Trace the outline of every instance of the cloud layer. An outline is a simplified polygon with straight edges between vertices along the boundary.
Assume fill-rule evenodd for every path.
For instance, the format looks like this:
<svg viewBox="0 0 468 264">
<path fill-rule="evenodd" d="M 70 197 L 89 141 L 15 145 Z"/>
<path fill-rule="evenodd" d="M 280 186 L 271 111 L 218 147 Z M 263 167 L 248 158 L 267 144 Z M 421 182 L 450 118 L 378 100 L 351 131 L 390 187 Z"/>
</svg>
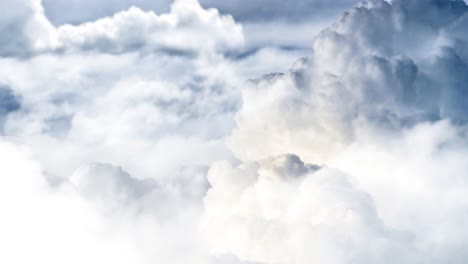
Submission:
<svg viewBox="0 0 468 264">
<path fill-rule="evenodd" d="M 297 58 L 304 50 L 281 47 L 281 43 L 299 43 L 302 39 L 287 40 L 296 34 L 277 36 L 273 45 L 252 37 L 270 15 L 291 17 L 304 15 L 322 2 L 271 3 L 271 7 L 250 14 L 254 7 L 265 6 L 265 1 L 254 1 L 237 6 L 235 1 L 213 4 L 208 1 L 176 0 L 164 15 L 136 7 L 81 24 L 51 25 L 39 0 L 5 1 L 0 6 L 12 10 L 0 19 L 0 201 L 1 206 L 0 245 L 8 253 L 0 255 L 1 263 L 109 263 L 291 264 L 320 263 L 344 264 L 359 263 L 466 263 L 468 204 L 464 196 L 468 189 L 467 167 L 468 147 L 467 113 L 468 39 L 468 7 L 464 1 L 434 0 L 362 1 L 313 38 L 309 57 Z M 250 23 L 246 35 L 243 26 L 226 12 Z M 297 60 L 288 72 L 275 74 L 293 61 Z M 344 1 L 328 7 L 338 9 L 350 3 Z M 272 31 L 281 22 L 267 24 Z M 202 7 L 216 5 L 221 11 Z"/>
</svg>

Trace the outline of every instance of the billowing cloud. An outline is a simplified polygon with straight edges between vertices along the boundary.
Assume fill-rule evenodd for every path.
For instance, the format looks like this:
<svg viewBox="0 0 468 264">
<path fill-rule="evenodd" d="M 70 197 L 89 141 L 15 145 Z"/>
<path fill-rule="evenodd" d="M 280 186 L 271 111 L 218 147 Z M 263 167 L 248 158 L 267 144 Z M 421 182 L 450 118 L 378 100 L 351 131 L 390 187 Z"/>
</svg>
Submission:
<svg viewBox="0 0 468 264">
<path fill-rule="evenodd" d="M 462 197 L 466 189 L 466 74 L 467 57 L 465 35 L 461 29 L 465 23 L 468 6 L 462 1 L 377 1 L 363 2 L 342 16 L 339 21 L 319 34 L 313 42 L 314 52 L 310 57 L 298 60 L 289 72 L 269 74 L 249 81 L 242 90 L 242 107 L 236 116 L 236 126 L 228 144 L 242 163 L 234 166 L 226 162 L 214 163 L 208 175 L 212 187 L 205 198 L 207 228 L 215 252 L 231 252 L 247 260 L 265 263 L 433 263 L 446 262 L 463 263 L 467 258 L 462 249 L 468 242 L 464 237 L 467 205 Z M 320 168 L 309 169 L 307 163 L 325 164 Z"/>
<path fill-rule="evenodd" d="M 117 13 L 110 17 L 103 18 L 93 22 L 84 23 L 76 26 L 68 24 L 57 27 L 53 26 L 45 16 L 40 0 L 22 0 L 3 2 L 4 8 L 13 10 L 7 15 L 2 18 L 3 45 L 0 51 L 0 56 L 30 55 L 39 52 L 73 51 L 80 50 L 94 50 L 106 53 L 122 53 L 134 51 L 147 52 L 165 51 L 183 55 L 201 52 L 224 52 L 241 47 L 244 41 L 241 26 L 235 22 L 231 16 L 221 16 L 216 9 L 203 9 L 196 0 L 178 0 L 172 4 L 170 13 L 163 15 L 157 15 L 152 11 L 144 11 L 136 7 Z"/>
<path fill-rule="evenodd" d="M 66 25 L 51 25 L 39 0 L 2 1 L 12 11 L 0 19 L 0 75 L 0 176 L 0 203 L 1 207 L 0 246 L 8 254 L 0 254 L 1 263 L 137 263 L 254 264 L 301 263 L 466 263 L 467 179 L 468 136 L 466 112 L 468 61 L 466 28 L 468 7 L 463 1 L 435 0 L 364 1 L 342 15 L 338 21 L 315 36 L 321 24 L 309 24 L 310 16 L 350 4 L 344 0 L 322 9 L 317 6 L 331 1 L 268 2 L 258 0 L 233 6 L 237 1 L 214 3 L 209 1 L 177 0 L 164 12 L 149 11 L 147 6 L 134 7 L 90 21 Z M 288 72 L 274 73 L 292 64 L 292 58 L 297 61 Z M 220 11 L 203 6 L 220 6 Z M 249 24 L 245 28 L 236 17 Z M 265 7 L 252 13 L 253 7 Z M 302 25 L 292 32 L 293 25 Z"/>
<path fill-rule="evenodd" d="M 5 0 L 0 3 L 1 10 L 8 10 L 0 19 L 0 56 L 4 56 L 19 55 L 26 56 L 33 53 L 56 47 L 58 46 L 55 29 L 44 14 L 44 11 L 40 0 Z"/>
<path fill-rule="evenodd" d="M 405 263 L 411 259 L 411 245 L 405 241 L 407 234 L 388 229 L 378 215 L 371 196 L 353 186 L 342 172 L 331 169 L 303 163 L 296 155 L 285 155 L 258 162 L 246 163 L 234 168 L 228 163 L 219 162 L 212 166 L 208 175 L 212 188 L 205 198 L 206 211 L 205 216 L 205 224 L 213 241 L 213 250 L 218 253 L 233 253 L 244 259 L 266 263 L 309 263 L 314 262 L 337 263 L 371 263 L 377 260 L 381 263 L 390 263 L 396 260 L 381 260 L 381 256 L 388 255 L 398 256 L 399 262 Z"/>
<path fill-rule="evenodd" d="M 76 26 L 65 25 L 58 28 L 58 37 L 60 42 L 66 48 L 75 48 L 87 50 L 98 50 L 102 52 L 112 52 L 119 53 L 127 51 L 151 51 L 164 50 L 175 53 L 194 52 L 206 50 L 225 51 L 239 48 L 243 42 L 242 27 L 234 22 L 231 16 L 221 16 L 217 10 L 213 9 L 204 10 L 196 0 L 178 0 L 172 5 L 170 13 L 158 16 L 153 11 L 146 12 L 136 7 L 132 7 L 126 11 L 120 12 L 108 18 L 104 18 L 97 21 Z"/>
<path fill-rule="evenodd" d="M 2 222 L 0 226 L 1 233 L 0 244 L 4 251 L 0 256 L 0 262 L 19 263 L 28 263 L 37 261 L 55 264 L 66 262 L 71 263 L 101 263 L 106 262 L 147 264 L 156 262 L 175 263 L 219 263 L 207 253 L 197 233 L 197 207 L 191 204 L 197 200 L 186 200 L 182 204 L 176 190 L 182 188 L 158 182 L 158 188 L 151 189 L 155 182 L 135 178 L 120 168 L 107 164 L 90 164 L 78 169 L 73 175 L 53 187 L 39 164 L 32 159 L 28 149 L 9 143 L 2 139 L 0 143 L 0 159 L 2 163 L 0 170 L 0 199 Z M 230 263 L 242 263 L 233 257 Z"/>
<path fill-rule="evenodd" d="M 350 143 L 369 126 L 382 127 L 398 129 L 418 122 L 442 119 L 465 120 L 464 88 L 466 65 L 466 56 L 461 52 L 457 52 L 464 44 L 461 37 L 441 34 L 463 22 L 467 7 L 463 1 L 395 1 L 391 4 L 384 1 L 365 2 L 344 15 L 336 24 L 320 33 L 314 41 L 314 54 L 308 59 L 299 60 L 288 73 L 268 75 L 250 82 L 243 90 L 243 107 L 237 116 L 238 129 L 233 132 L 231 146 L 238 157 L 244 160 L 263 159 L 273 154 L 294 153 L 311 162 L 323 162 L 336 151 Z M 444 39 L 446 44 L 449 38 L 460 46 L 441 44 L 440 38 Z M 436 15 L 429 17 L 419 14 L 422 10 L 428 10 Z M 414 43 L 423 43 L 417 48 Z"/>
</svg>

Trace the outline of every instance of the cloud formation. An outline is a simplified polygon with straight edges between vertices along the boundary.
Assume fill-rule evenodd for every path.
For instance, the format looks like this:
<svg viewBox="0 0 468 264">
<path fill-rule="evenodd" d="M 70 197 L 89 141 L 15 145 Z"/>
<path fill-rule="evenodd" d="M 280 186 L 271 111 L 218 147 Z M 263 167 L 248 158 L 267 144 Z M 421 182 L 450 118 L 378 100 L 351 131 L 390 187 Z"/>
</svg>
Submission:
<svg viewBox="0 0 468 264">
<path fill-rule="evenodd" d="M 3 1 L 4 7 L 13 10 L 8 15 L 2 18 L 2 38 L 3 44 L 0 49 L 0 56 L 30 55 L 39 52 L 74 51 L 78 50 L 91 51 L 95 50 L 104 53 L 147 52 L 164 51 L 176 53 L 224 52 L 241 47 L 244 41 L 241 26 L 235 23 L 231 16 L 221 16 L 216 9 L 203 9 L 196 0 L 179 0 L 174 2 L 171 7 L 170 13 L 158 16 L 152 11 L 144 11 L 136 7 L 117 13 L 110 17 L 103 18 L 96 21 L 75 25 L 66 24 L 58 27 L 53 26 L 45 16 L 40 0 L 23 0 L 19 1 Z"/>
<path fill-rule="evenodd" d="M 236 117 L 238 128 L 233 133 L 231 147 L 241 160 L 263 159 L 273 154 L 295 153 L 311 162 L 325 162 L 330 155 L 349 144 L 360 134 L 370 126 L 398 129 L 423 121 L 433 121 L 447 118 L 457 121 L 465 121 L 464 87 L 466 62 L 463 52 L 457 52 L 464 43 L 458 40 L 464 36 L 452 36 L 442 33 L 458 24 L 463 23 L 467 7 L 463 1 L 395 1 L 391 4 L 384 1 L 372 1 L 363 3 L 344 15 L 336 24 L 320 33 L 313 42 L 314 54 L 308 59 L 300 59 L 287 74 L 271 74 L 250 82 L 243 90 L 243 107 Z M 428 10 L 433 16 L 420 15 L 421 10 Z M 450 41 L 455 42 L 460 46 L 444 44 Z M 449 39 L 442 43 L 440 38 Z M 422 43 L 417 48 L 414 43 Z"/>
<path fill-rule="evenodd" d="M 461 195 L 466 189 L 466 85 L 465 68 L 467 62 L 465 34 L 461 30 L 465 22 L 468 6 L 462 1 L 371 1 L 363 2 L 345 14 L 332 26 L 324 30 L 314 39 L 314 55 L 297 61 L 289 72 L 269 74 L 249 81 L 242 90 L 242 107 L 236 116 L 236 126 L 228 144 L 241 162 L 236 166 L 223 162 L 214 164 L 208 175 L 212 187 L 205 198 L 207 228 L 214 245 L 215 252 L 231 252 L 247 260 L 265 263 L 431 263 L 447 262 L 464 263 L 467 255 L 461 250 L 468 242 L 456 233 L 465 232 L 460 224 L 466 221 L 466 206 Z M 319 169 L 308 170 L 306 163 L 325 164 Z"/>
<path fill-rule="evenodd" d="M 19 55 L 26 56 L 31 53 L 38 52 L 52 48 L 57 47 L 57 42 L 55 29 L 44 14 L 43 8 L 41 4 L 41 0 L 24 0 L 18 1 L 10 0 L 6 0 L 0 3 L 0 8 L 7 11 L 0 20 L 0 33 L 2 36 L 0 39 L 0 56 L 6 56 Z"/>
<path fill-rule="evenodd" d="M 110 17 L 77 26 L 65 25 L 58 28 L 58 37 L 61 44 L 66 48 L 75 48 L 87 50 L 98 50 L 102 52 L 113 52 L 118 53 L 131 51 L 150 52 L 160 50 L 165 50 L 177 53 L 206 51 L 226 51 L 241 47 L 243 43 L 242 27 L 234 22 L 231 16 L 221 16 L 217 10 L 213 9 L 204 10 L 196 0 L 177 0 L 171 7 L 171 12 L 167 14 L 158 16 L 152 11 L 146 12 L 136 7 L 132 7 L 126 11 L 120 12 Z"/>
<path fill-rule="evenodd" d="M 233 253 L 245 259 L 262 263 L 351 263 L 355 261 L 363 263 L 378 259 L 383 255 L 398 253 L 397 234 L 387 229 L 378 216 L 371 197 L 367 194 L 356 189 L 341 172 L 304 163 L 295 155 L 284 155 L 258 162 L 246 163 L 234 168 L 228 163 L 216 163 L 210 170 L 208 177 L 212 186 L 204 200 L 206 208 L 205 223 L 213 240 L 213 247 L 216 253 Z M 368 241 L 379 241 L 373 245 Z"/>
<path fill-rule="evenodd" d="M 210 1 L 178 0 L 164 14 L 133 7 L 99 19 L 72 25 L 51 25 L 39 0 L 9 1 L 0 4 L 12 11 L 0 19 L 0 126 L 0 176 L 0 202 L 1 208 L 0 245 L 8 253 L 0 255 L 0 263 L 46 262 L 53 263 L 168 263 L 233 264 L 315 263 L 461 263 L 466 263 L 468 205 L 466 201 L 468 143 L 467 114 L 468 39 L 466 35 L 468 7 L 464 1 L 434 0 L 373 0 L 359 3 L 313 39 L 309 56 L 299 59 L 287 73 L 275 73 L 308 50 L 281 46 L 285 43 L 301 43 L 310 37 L 288 40 L 318 25 L 301 28 L 293 34 L 280 22 L 268 24 L 264 19 L 283 10 L 289 23 L 315 8 L 316 1 L 293 1 L 296 5 L 276 2 L 251 16 L 252 7 L 265 6 L 265 1 L 252 1 L 233 8 L 236 1 L 216 3 L 222 11 L 202 7 Z M 252 38 L 260 29 L 281 33 L 270 46 L 266 32 Z M 250 22 L 247 35 L 242 24 L 225 12 Z"/>
</svg>

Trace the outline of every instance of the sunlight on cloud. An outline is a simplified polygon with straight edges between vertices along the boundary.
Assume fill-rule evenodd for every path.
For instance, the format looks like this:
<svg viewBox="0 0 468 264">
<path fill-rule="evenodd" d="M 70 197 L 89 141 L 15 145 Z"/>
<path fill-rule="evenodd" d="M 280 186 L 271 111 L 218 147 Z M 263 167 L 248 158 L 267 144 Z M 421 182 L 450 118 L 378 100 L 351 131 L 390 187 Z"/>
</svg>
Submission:
<svg viewBox="0 0 468 264">
<path fill-rule="evenodd" d="M 409 263 L 466 263 L 467 234 L 468 148 L 467 112 L 468 52 L 468 5 L 462 0 L 371 0 L 358 3 L 329 26 L 326 19 L 311 20 L 302 0 L 285 10 L 283 1 L 270 2 L 271 7 L 256 11 L 251 7 L 266 4 L 260 0 L 242 4 L 231 1 L 216 5 L 194 0 L 177 0 L 163 15 L 136 6 L 81 24 L 53 25 L 47 18 L 40 0 L 5 0 L 0 7 L 10 11 L 0 18 L 0 218 L 1 263 L 197 263 L 204 264 Z M 327 10 L 339 10 L 350 3 L 331 1 Z"/>
</svg>

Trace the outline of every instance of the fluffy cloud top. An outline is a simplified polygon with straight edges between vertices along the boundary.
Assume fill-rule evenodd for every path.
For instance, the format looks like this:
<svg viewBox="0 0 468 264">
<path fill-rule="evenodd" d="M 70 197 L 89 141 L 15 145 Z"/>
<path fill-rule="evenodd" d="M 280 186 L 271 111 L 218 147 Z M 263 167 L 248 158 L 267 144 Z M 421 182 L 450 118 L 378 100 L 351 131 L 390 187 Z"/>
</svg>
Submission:
<svg viewBox="0 0 468 264">
<path fill-rule="evenodd" d="M 0 56 L 29 55 L 39 52 L 49 52 L 65 50 L 93 50 L 108 53 L 122 53 L 134 51 L 143 52 L 150 52 L 161 51 L 185 54 L 189 54 L 201 52 L 224 52 L 241 47 L 243 43 L 242 27 L 233 20 L 231 16 L 221 16 L 216 9 L 203 9 L 196 0 L 179 0 L 174 2 L 169 14 L 157 15 L 151 11 L 146 12 L 136 7 L 132 7 L 126 11 L 119 12 L 112 16 L 75 26 L 71 25 L 64 25 L 57 28 L 53 26 L 45 16 L 40 0 L 22 0 L 18 1 L 2 1 L 3 9 L 13 10 L 7 16 L 3 16 L 0 29 L 3 36 L 1 40 Z"/>
<path fill-rule="evenodd" d="M 244 160 L 262 159 L 274 154 L 295 153 L 311 162 L 323 162 L 335 152 L 353 141 L 366 127 L 373 126 L 378 128 L 397 129 L 422 121 L 430 121 L 447 118 L 457 121 L 466 121 L 466 93 L 465 89 L 467 65 L 465 50 L 464 34 L 456 35 L 444 32 L 457 32 L 454 28 L 464 23 L 468 6 L 462 1 L 407 1 L 371 1 L 362 3 L 343 16 L 336 24 L 320 33 L 313 42 L 314 52 L 312 58 L 300 60 L 287 74 L 267 75 L 260 79 L 249 83 L 243 91 L 243 107 L 237 116 L 238 129 L 234 130 L 231 145 L 238 157 Z"/>
<path fill-rule="evenodd" d="M 236 117 L 237 126 L 228 145 L 242 162 L 236 168 L 228 163 L 215 163 L 208 174 L 212 186 L 205 199 L 207 228 L 215 244 L 214 251 L 234 253 L 244 259 L 266 263 L 435 263 L 444 262 L 463 263 L 467 258 L 462 249 L 468 242 L 462 234 L 466 231 L 460 224 L 467 220 L 466 207 L 462 193 L 466 192 L 466 99 L 466 66 L 468 62 L 466 35 L 461 28 L 465 25 L 468 6 L 462 1 L 418 1 L 406 0 L 389 2 L 376 0 L 362 3 L 343 15 L 337 23 L 321 32 L 314 40 L 314 54 L 309 58 L 300 59 L 287 74 L 270 74 L 248 82 L 242 91 L 243 105 Z M 307 163 L 327 164 L 317 171 L 309 169 L 300 159 Z M 299 156 L 282 156 L 286 153 L 293 153 Z"/>
<path fill-rule="evenodd" d="M 107 18 L 101 19 L 95 22 L 87 23 L 77 26 L 65 25 L 58 28 L 58 37 L 60 42 L 66 48 L 75 48 L 87 50 L 98 50 L 102 52 L 112 52 L 119 53 L 129 51 L 146 51 L 150 52 L 159 50 L 171 52 L 196 52 L 205 50 L 226 51 L 241 47 L 243 42 L 242 27 L 234 22 L 231 16 L 221 16 L 216 9 L 204 10 L 196 0 L 178 0 L 172 5 L 170 13 L 158 16 L 153 11 L 146 12 L 134 7 Z"/>
<path fill-rule="evenodd" d="M 305 164 L 295 155 L 285 155 L 258 162 L 245 163 L 234 169 L 230 164 L 221 162 L 213 165 L 208 175 L 212 188 L 205 198 L 206 211 L 204 223 L 210 231 L 216 253 L 233 253 L 244 259 L 266 263 L 375 263 L 391 263 L 396 260 L 383 260 L 381 256 L 392 255 L 398 256 L 400 262 L 408 261 L 412 256 L 406 252 L 411 250 L 404 240 L 405 235 L 388 229 L 378 216 L 372 198 L 367 194 L 355 188 L 341 172 L 331 169 Z"/>
</svg>

